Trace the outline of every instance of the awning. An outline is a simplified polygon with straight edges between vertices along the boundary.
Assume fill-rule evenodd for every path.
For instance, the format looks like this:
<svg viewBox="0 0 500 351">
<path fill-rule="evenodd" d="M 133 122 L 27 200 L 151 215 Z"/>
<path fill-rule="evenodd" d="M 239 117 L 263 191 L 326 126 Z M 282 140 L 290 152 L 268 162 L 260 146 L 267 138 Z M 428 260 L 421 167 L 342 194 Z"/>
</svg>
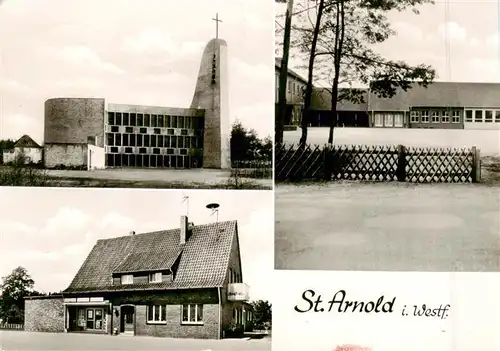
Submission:
<svg viewBox="0 0 500 351">
<path fill-rule="evenodd" d="M 109 306 L 112 304 L 108 301 L 103 301 L 99 302 L 64 302 L 64 305 L 67 306 L 105 306 Z"/>
</svg>

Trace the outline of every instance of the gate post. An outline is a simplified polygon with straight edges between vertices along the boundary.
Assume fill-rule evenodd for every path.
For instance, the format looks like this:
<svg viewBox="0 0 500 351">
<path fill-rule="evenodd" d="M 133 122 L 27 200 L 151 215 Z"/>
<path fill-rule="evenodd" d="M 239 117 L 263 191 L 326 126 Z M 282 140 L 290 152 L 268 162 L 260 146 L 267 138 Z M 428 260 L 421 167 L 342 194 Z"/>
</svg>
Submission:
<svg viewBox="0 0 500 351">
<path fill-rule="evenodd" d="M 398 145 L 397 150 L 398 160 L 396 174 L 397 180 L 400 182 L 404 182 L 406 179 L 406 151 L 405 146 L 401 145 Z"/>
<path fill-rule="evenodd" d="M 329 146 L 325 146 L 323 150 L 324 155 L 323 156 L 323 174 L 323 179 L 327 181 L 331 181 L 331 173 L 332 173 L 331 169 L 332 169 L 330 153 Z"/>
<path fill-rule="evenodd" d="M 479 183 L 481 180 L 481 165 L 480 150 L 473 146 L 472 149 L 473 162 L 472 163 L 472 182 L 475 183 Z"/>
</svg>

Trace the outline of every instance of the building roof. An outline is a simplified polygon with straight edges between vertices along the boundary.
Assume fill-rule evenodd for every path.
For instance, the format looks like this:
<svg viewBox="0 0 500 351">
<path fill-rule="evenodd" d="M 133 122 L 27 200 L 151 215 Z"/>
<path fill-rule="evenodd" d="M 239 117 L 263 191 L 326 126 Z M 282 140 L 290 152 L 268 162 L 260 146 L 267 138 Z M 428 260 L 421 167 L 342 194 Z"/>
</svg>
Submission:
<svg viewBox="0 0 500 351">
<path fill-rule="evenodd" d="M 232 221 L 193 226 L 191 235 L 184 245 L 180 243 L 180 228 L 162 231 L 124 236 L 115 238 L 98 240 L 68 288 L 63 292 L 67 293 L 78 292 L 129 291 L 167 289 L 186 289 L 222 287 L 227 273 L 233 240 L 237 240 L 237 221 Z M 170 269 L 176 264 L 173 282 L 121 285 L 113 285 L 112 280 L 113 273 L 147 272 Z"/>
<path fill-rule="evenodd" d="M 307 84 L 307 80 L 300 75 L 294 71 L 292 69 L 288 68 L 288 74 L 292 76 L 300 81 L 305 84 Z M 282 68 L 281 67 L 281 62 L 282 58 L 280 57 L 275 57 L 275 67 L 278 69 Z"/>
<path fill-rule="evenodd" d="M 401 89 L 398 89 L 396 95 L 391 98 L 380 98 L 371 93 L 368 109 L 375 111 L 396 111 L 409 110 L 411 106 L 432 107 L 472 107 L 485 108 L 500 107 L 500 84 L 492 83 L 447 82 L 434 82 L 426 87 L 420 86 L 416 83 L 412 84 L 412 88 L 405 92 Z"/>
<path fill-rule="evenodd" d="M 311 108 L 318 110 L 331 110 L 331 94 L 330 89 L 324 88 L 315 87 L 312 92 L 311 101 Z M 346 100 L 337 103 L 337 109 L 343 111 L 367 111 L 368 105 L 368 89 L 358 89 L 364 91 L 363 96 L 364 102 L 360 104 L 354 103 L 350 101 Z M 343 90 L 349 88 L 339 88 L 339 92 Z"/>
<path fill-rule="evenodd" d="M 23 135 L 20 139 L 18 139 L 14 145 L 14 147 L 34 148 L 42 148 L 41 146 L 34 141 L 31 137 L 27 135 Z"/>
</svg>

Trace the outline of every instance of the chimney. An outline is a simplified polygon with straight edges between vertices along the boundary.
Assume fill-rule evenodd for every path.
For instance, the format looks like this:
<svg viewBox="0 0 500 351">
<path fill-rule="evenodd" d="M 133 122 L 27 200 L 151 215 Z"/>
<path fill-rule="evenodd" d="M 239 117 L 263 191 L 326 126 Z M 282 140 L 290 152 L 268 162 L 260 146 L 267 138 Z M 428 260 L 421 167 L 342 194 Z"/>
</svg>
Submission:
<svg viewBox="0 0 500 351">
<path fill-rule="evenodd" d="M 132 236 L 136 234 L 135 231 L 130 231 L 129 235 L 130 234 Z"/>
<path fill-rule="evenodd" d="M 183 216 L 185 215 L 181 216 L 180 231 L 180 243 L 181 245 L 185 244 L 188 239 L 188 220 L 187 216 Z"/>
</svg>

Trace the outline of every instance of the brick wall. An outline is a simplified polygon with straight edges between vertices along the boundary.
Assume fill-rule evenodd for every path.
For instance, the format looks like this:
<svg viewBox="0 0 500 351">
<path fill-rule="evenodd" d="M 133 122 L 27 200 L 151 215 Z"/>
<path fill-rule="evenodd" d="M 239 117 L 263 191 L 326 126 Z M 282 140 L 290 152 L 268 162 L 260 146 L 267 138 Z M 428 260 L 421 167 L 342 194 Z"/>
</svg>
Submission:
<svg viewBox="0 0 500 351">
<path fill-rule="evenodd" d="M 166 318 L 166 324 L 147 324 L 147 305 L 140 305 L 136 306 L 136 335 L 143 335 L 164 337 L 183 338 L 217 339 L 219 330 L 218 324 L 219 316 L 219 308 L 218 304 L 203 304 L 203 325 L 182 325 L 181 321 L 182 305 L 167 305 L 166 309 L 167 313 Z"/>
<path fill-rule="evenodd" d="M 41 299 L 25 300 L 25 331 L 38 332 L 64 332 L 64 306 L 62 298 L 55 298 L 51 299 Z"/>
<path fill-rule="evenodd" d="M 196 290 L 172 291 L 160 293 L 138 293 L 122 294 L 112 298 L 113 310 L 117 307 L 121 314 L 121 306 L 126 305 L 134 305 L 136 308 L 135 313 L 136 335 L 146 335 L 163 337 L 186 338 L 202 338 L 217 339 L 219 335 L 219 314 L 218 295 L 216 289 L 205 289 L 203 290 Z M 183 303 L 199 303 L 203 304 L 203 325 L 181 325 L 181 309 Z M 163 325 L 151 324 L 147 324 L 147 305 L 167 305 L 167 323 Z M 120 318 L 113 315 L 112 328 L 116 328 L 120 330 Z"/>
<path fill-rule="evenodd" d="M 47 142 L 44 146 L 44 163 L 45 167 L 49 168 L 53 168 L 59 165 L 70 166 L 87 166 L 87 144 L 47 144 Z"/>
</svg>

